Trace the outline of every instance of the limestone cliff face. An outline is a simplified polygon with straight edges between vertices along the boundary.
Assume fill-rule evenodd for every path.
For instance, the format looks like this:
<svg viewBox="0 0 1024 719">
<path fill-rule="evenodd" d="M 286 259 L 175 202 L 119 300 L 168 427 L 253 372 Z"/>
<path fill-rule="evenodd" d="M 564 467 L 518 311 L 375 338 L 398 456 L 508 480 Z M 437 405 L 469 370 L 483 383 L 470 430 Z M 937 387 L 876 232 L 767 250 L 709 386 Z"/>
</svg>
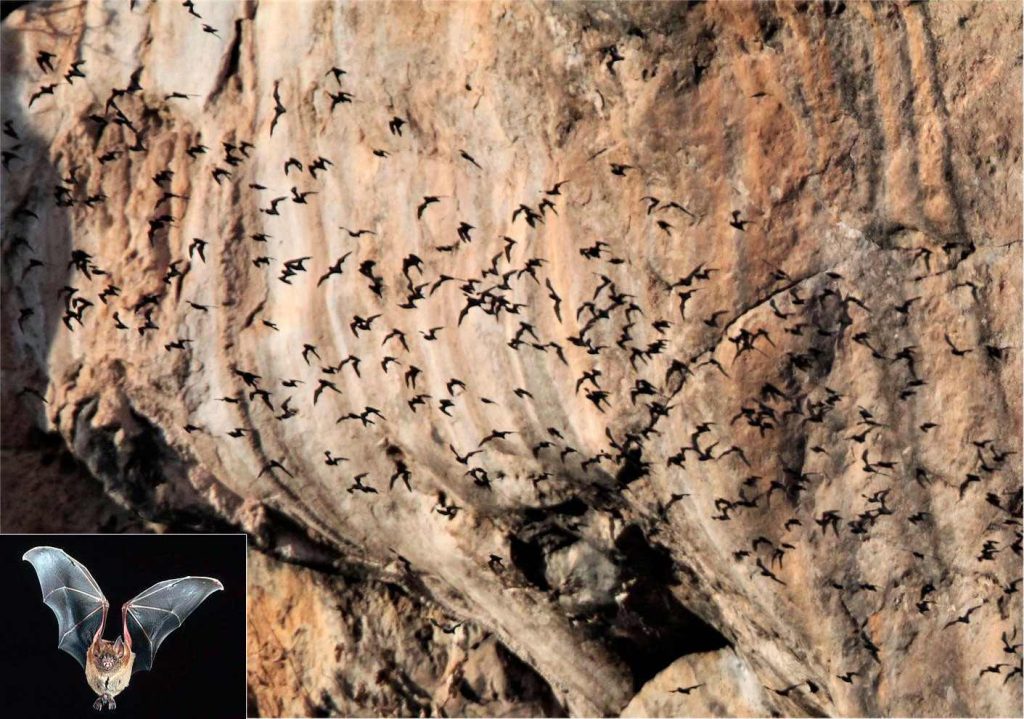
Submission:
<svg viewBox="0 0 1024 719">
<path fill-rule="evenodd" d="M 550 716 L 565 713 L 553 697 L 547 684 L 506 650 L 492 635 L 476 626 L 457 621 L 411 595 L 379 583 L 327 578 L 314 571 L 279 565 L 255 552 L 249 563 L 249 600 L 250 714 L 268 716 Z"/>
<path fill-rule="evenodd" d="M 590 714 L 697 713 L 1004 715 L 1020 707 L 1021 402 L 1021 27 L 1019 3 L 857 4 L 195 3 L 195 16 L 177 2 L 54 3 L 15 10 L 3 24 L 3 278 L 3 363 L 6 424 L 55 431 L 116 500 L 149 521 L 181 528 L 242 527 L 265 552 L 311 569 L 254 563 L 263 580 L 250 595 L 251 696 L 262 713 L 504 713 Z M 299 606 L 326 634 L 299 640 L 288 608 Z M 360 578 L 365 597 L 326 574 Z M 348 613 L 368 614 L 360 639 Z M 707 685 L 676 695 L 673 682 Z M 415 645 L 425 626 L 440 638 Z M 5 489 L 25 481 L 5 470 Z"/>
</svg>

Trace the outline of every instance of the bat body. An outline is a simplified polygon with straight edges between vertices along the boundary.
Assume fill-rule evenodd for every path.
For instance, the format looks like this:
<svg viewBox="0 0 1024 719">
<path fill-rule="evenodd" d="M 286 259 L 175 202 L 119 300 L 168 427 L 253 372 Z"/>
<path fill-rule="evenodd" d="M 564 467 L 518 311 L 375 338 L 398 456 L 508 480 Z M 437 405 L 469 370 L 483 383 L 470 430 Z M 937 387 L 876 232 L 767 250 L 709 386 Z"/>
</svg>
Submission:
<svg viewBox="0 0 1024 719">
<path fill-rule="evenodd" d="M 98 584 L 84 565 L 57 548 L 42 546 L 27 551 L 22 558 L 32 564 L 39 580 L 43 601 L 57 616 L 59 633 L 58 648 L 74 656 L 85 671 L 87 683 L 98 696 L 93 709 L 116 708 L 115 697 L 126 688 L 135 672 L 151 669 L 157 650 L 164 639 L 179 626 L 210 594 L 224 588 L 218 580 L 206 577 L 186 577 L 162 581 L 150 587 L 123 605 L 121 635 L 113 641 L 103 639 L 109 605 Z"/>
<path fill-rule="evenodd" d="M 99 697 L 97 701 L 101 708 L 105 698 L 112 708 L 116 707 L 113 698 L 126 688 L 131 678 L 135 655 L 122 640 L 119 636 L 114 642 L 100 639 L 98 643 L 89 646 L 86 656 L 85 674 L 90 687 Z"/>
</svg>

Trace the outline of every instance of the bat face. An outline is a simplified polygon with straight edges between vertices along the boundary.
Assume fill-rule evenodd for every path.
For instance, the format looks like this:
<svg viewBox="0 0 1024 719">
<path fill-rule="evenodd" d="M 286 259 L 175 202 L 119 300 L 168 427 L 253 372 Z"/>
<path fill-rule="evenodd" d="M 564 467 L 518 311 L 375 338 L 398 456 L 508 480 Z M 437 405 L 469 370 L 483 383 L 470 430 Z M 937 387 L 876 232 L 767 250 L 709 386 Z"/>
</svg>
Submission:
<svg viewBox="0 0 1024 719">
<path fill-rule="evenodd" d="M 113 641 L 102 639 L 109 605 L 98 584 L 86 567 L 59 549 L 52 547 L 36 547 L 26 552 L 23 558 L 32 564 L 39 580 L 44 603 L 56 614 L 59 627 L 59 648 L 75 657 L 84 669 L 89 686 L 99 697 L 93 705 L 95 709 L 116 708 L 114 697 L 126 688 L 134 672 L 151 669 L 159 646 L 210 594 L 224 588 L 218 580 L 207 577 L 184 577 L 158 582 L 122 605 L 122 636 Z"/>
<path fill-rule="evenodd" d="M 96 644 L 91 646 L 87 653 L 87 667 L 92 664 L 99 672 L 109 674 L 125 665 L 129 668 L 135 657 L 134 653 L 129 651 L 119 636 L 114 642 L 100 639 Z"/>
</svg>

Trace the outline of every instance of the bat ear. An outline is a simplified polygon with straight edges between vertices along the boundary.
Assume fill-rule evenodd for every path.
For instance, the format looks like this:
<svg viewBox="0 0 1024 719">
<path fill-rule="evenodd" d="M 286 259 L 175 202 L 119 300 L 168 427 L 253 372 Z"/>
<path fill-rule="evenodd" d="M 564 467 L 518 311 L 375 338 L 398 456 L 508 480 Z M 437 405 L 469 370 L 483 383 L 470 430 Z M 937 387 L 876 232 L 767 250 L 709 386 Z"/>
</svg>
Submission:
<svg viewBox="0 0 1024 719">
<path fill-rule="evenodd" d="M 116 652 L 119 657 L 123 657 L 125 648 L 124 644 L 121 637 L 117 637 L 113 644 L 114 651 Z"/>
</svg>

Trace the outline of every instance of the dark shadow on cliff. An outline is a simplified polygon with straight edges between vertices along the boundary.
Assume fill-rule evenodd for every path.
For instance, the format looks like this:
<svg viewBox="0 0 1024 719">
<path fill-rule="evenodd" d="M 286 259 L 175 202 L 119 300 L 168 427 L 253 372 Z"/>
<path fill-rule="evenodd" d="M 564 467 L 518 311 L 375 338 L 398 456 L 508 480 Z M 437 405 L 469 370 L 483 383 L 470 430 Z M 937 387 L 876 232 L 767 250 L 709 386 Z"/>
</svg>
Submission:
<svg viewBox="0 0 1024 719">
<path fill-rule="evenodd" d="M 56 406 L 50 387 L 73 383 L 82 362 L 63 362 L 68 372 L 62 377 L 50 377 L 50 356 L 62 333 L 73 333 L 81 348 L 87 347 L 89 333 L 111 320 L 108 301 L 99 297 L 105 286 L 125 284 L 102 271 L 102 256 L 76 264 L 72 261 L 74 216 L 117 209 L 85 204 L 85 198 L 103 196 L 103 182 L 115 182 L 118 163 L 131 162 L 132 151 L 146 151 L 137 132 L 134 149 L 124 129 L 115 129 L 116 122 L 94 123 L 86 115 L 105 115 L 101 99 L 76 109 L 72 122 L 82 123 L 96 155 L 102 141 L 128 153 L 110 166 L 90 161 L 75 173 L 70 166 L 76 161 L 65 156 L 56 165 L 49 142 L 32 130 L 39 117 L 70 110 L 61 104 L 60 93 L 65 87 L 57 71 L 47 72 L 21 46 L 28 32 L 11 27 L 10 17 L 3 24 L 3 65 L 19 71 L 3 74 L 3 120 L 17 137 L 3 134 L 6 167 L 3 174 L 2 311 L 3 382 L 2 434 L 4 448 L 21 451 L 45 450 L 37 462 L 67 448 L 37 447 L 41 439 L 49 444 L 54 436 L 68 438 L 80 460 L 102 484 L 107 494 L 145 518 L 183 530 L 228 532 L 232 529 L 203 504 L 170 510 L 158 501 L 158 491 L 173 478 L 188 475 L 183 459 L 170 447 L 159 427 L 128 406 L 133 425 L 125 438 L 117 425 L 95 427 L 90 422 L 99 407 L 95 397 L 80 398 L 74 406 Z M 52 42 L 40 43 L 58 55 L 67 43 L 45 16 L 77 11 L 79 7 L 36 3 L 21 11 L 42 20 L 32 26 L 31 37 L 53 32 Z M 25 496 L 35 482 L 23 473 L 10 452 L 5 452 L 3 484 L 9 495 Z M 107 521 L 84 529 L 77 521 L 66 527 L 58 527 L 48 524 L 50 530 L 104 531 L 127 523 Z M 27 95 L 50 80 L 57 82 L 56 94 L 43 96 L 30 106 Z M 135 118 L 141 133 L 147 133 L 154 121 L 143 104 L 141 117 Z M 98 241 L 112 245 L 122 240 L 98 237 Z M 110 88 L 93 87 L 99 98 Z M 131 107 L 129 113 L 137 116 L 139 107 Z M 156 249 L 166 253 L 165 243 Z M 77 467 L 79 477 L 88 475 Z"/>
<path fill-rule="evenodd" d="M 14 459 L 13 451 L 39 452 L 43 463 L 62 448 L 54 447 L 52 436 L 43 431 L 57 410 L 48 401 L 48 360 L 54 337 L 61 327 L 59 289 L 68 282 L 67 263 L 72 245 L 69 212 L 45 192 L 61 182 L 60 171 L 50 160 L 48 143 L 32 129 L 30 113 L 46 111 L 39 101 L 30 112 L 25 98 L 14 96 L 18 76 L 10 69 L 34 66 L 31 59 L 23 58 L 20 33 L 10 27 L 6 17 L 22 3 L 5 4 L 2 31 L 2 62 L 5 69 L 0 87 L 3 99 L 2 119 L 18 135 L 17 139 L 5 133 L 1 139 L 7 165 L 3 170 L 2 193 L 3 236 L 0 251 L 0 279 L 3 301 L 0 313 L 0 345 L 3 357 L 0 426 L 5 459 L 1 472 L 5 497 L 14 495 L 33 478 Z"/>
<path fill-rule="evenodd" d="M 681 656 L 722 649 L 730 645 L 723 635 L 677 600 L 669 587 L 678 583 L 672 558 L 667 549 L 649 541 L 638 525 L 628 525 L 616 539 L 616 548 L 623 554 L 627 580 L 632 586 L 622 605 L 610 636 L 611 644 L 631 669 L 635 689 L 639 690 L 645 683 Z"/>
<path fill-rule="evenodd" d="M 35 3 L 24 0 L 10 0 L 12 1 L 0 3 L 0 22 L 14 11 L 26 5 L 39 4 L 43 3 Z"/>
<path fill-rule="evenodd" d="M 681 603 L 671 589 L 680 583 L 675 563 L 667 549 L 652 542 L 639 525 L 630 523 L 619 534 L 611 551 L 601 552 L 616 565 L 619 575 L 616 600 L 610 598 L 581 600 L 571 580 L 552 587 L 550 563 L 552 556 L 584 540 L 578 529 L 591 512 L 616 514 L 618 509 L 602 492 L 587 492 L 588 502 L 580 495 L 547 507 L 526 509 L 521 516 L 521 525 L 509 538 L 511 564 L 529 585 L 558 601 L 582 634 L 601 643 L 629 670 L 634 689 L 638 690 L 657 674 L 682 656 L 721 649 L 730 645 L 722 634 Z M 635 465 L 618 476 L 629 475 L 630 482 L 640 473 L 641 459 L 638 453 L 623 465 Z"/>
</svg>

